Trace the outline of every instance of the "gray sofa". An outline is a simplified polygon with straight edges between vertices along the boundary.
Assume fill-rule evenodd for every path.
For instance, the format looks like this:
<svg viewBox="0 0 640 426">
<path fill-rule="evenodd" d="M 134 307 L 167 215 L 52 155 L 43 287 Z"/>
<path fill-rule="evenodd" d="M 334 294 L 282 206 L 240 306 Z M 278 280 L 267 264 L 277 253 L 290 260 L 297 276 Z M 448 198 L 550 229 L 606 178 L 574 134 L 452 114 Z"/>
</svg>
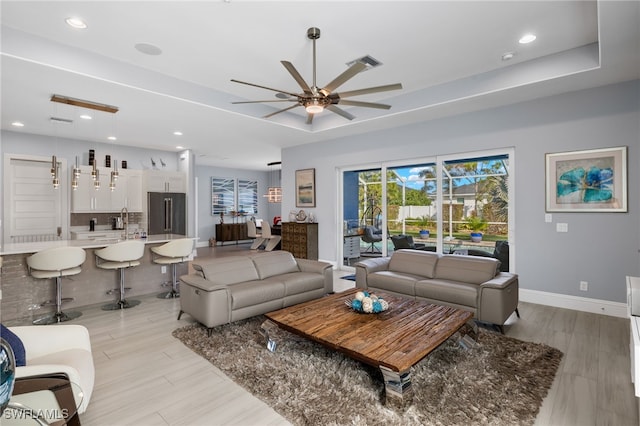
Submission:
<svg viewBox="0 0 640 426">
<path fill-rule="evenodd" d="M 394 252 L 391 257 L 366 259 L 355 264 L 357 287 L 374 291 L 380 291 L 471 311 L 477 320 L 497 325 L 502 332 L 506 320 L 515 311 L 518 315 L 518 278 L 516 274 L 500 271 L 500 262 L 493 258 L 472 256 L 440 254 L 418 250 L 407 250 L 403 249 Z"/>
<path fill-rule="evenodd" d="M 317 298 L 333 291 L 333 274 L 331 264 L 324 262 L 294 258 L 291 253 L 284 251 L 276 251 L 245 256 L 236 256 L 197 261 L 192 262 L 195 273 L 181 276 L 180 298 L 181 308 L 178 318 L 185 312 L 208 328 L 209 335 L 215 326 L 251 317 Z"/>
</svg>

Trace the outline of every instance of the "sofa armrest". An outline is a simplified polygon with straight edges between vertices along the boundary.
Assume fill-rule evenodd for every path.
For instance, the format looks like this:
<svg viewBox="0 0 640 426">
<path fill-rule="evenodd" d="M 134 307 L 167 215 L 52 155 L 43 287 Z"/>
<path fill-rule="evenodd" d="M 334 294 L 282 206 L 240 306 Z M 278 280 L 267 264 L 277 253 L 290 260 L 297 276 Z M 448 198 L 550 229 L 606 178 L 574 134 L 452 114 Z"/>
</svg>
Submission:
<svg viewBox="0 0 640 426">
<path fill-rule="evenodd" d="M 196 274 L 183 275 L 179 278 L 184 283 L 197 288 L 205 291 L 228 290 L 228 286 L 223 284 L 217 284 L 207 279 L 202 277 L 196 273 Z"/>
<path fill-rule="evenodd" d="M 376 258 L 372 258 L 357 262 L 354 265 L 356 273 L 356 287 L 366 289 L 368 288 L 368 283 L 367 278 L 368 274 L 375 273 L 373 272 L 388 270 L 390 259 L 389 257 L 380 257 Z"/>
<path fill-rule="evenodd" d="M 519 298 L 519 288 L 518 275 L 509 273 L 502 272 L 494 278 L 480 285 L 478 296 L 478 304 L 477 319 L 499 325 L 503 325 L 509 316 L 517 309 Z"/>
<path fill-rule="evenodd" d="M 501 272 L 492 279 L 481 284 L 481 288 L 485 288 L 502 289 L 507 287 L 511 285 L 515 282 L 518 283 L 518 275 L 509 273 Z"/>
<path fill-rule="evenodd" d="M 306 272 L 322 274 L 324 279 L 324 293 L 328 294 L 333 292 L 333 268 L 330 263 L 306 259 L 302 259 L 296 258 L 296 261 L 299 267 L 302 272 Z"/>
<path fill-rule="evenodd" d="M 296 258 L 296 261 L 299 267 L 300 271 L 307 272 L 323 274 L 325 269 L 333 267 L 330 263 L 312 260 Z"/>
</svg>

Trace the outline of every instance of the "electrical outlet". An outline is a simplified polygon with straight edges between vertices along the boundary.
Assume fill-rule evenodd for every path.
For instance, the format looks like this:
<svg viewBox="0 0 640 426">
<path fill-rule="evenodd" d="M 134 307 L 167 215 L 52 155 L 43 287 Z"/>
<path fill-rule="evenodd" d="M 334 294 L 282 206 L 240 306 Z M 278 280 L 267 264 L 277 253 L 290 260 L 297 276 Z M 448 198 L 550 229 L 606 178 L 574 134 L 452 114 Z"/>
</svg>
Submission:
<svg viewBox="0 0 640 426">
<path fill-rule="evenodd" d="M 588 291 L 588 282 L 586 281 L 580 281 L 580 290 L 583 291 Z"/>
<path fill-rule="evenodd" d="M 568 224 L 566 223 L 557 223 L 556 226 L 556 231 L 559 232 L 568 232 Z"/>
<path fill-rule="evenodd" d="M 167 267 L 165 266 L 161 266 L 161 273 L 164 274 L 167 272 Z"/>
</svg>

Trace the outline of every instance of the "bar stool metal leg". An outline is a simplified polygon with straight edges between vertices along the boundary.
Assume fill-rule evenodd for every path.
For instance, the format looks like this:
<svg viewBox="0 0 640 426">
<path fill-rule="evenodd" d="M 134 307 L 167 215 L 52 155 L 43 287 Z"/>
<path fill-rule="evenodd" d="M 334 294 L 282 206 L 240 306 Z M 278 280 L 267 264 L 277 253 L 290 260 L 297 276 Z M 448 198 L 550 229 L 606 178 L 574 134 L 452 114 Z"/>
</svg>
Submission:
<svg viewBox="0 0 640 426">
<path fill-rule="evenodd" d="M 56 279 L 56 312 L 44 316 L 33 320 L 32 324 L 37 325 L 43 325 L 54 324 L 69 321 L 79 317 L 83 314 L 78 311 L 72 311 L 64 312 L 60 309 L 63 301 L 62 294 L 62 277 L 58 276 Z M 66 298 L 65 301 L 69 300 L 73 300 L 73 298 Z"/>
<path fill-rule="evenodd" d="M 125 292 L 125 279 L 124 275 L 125 271 L 125 268 L 119 268 L 119 275 L 120 285 L 119 294 L 120 292 L 119 298 L 116 302 L 104 305 L 100 308 L 103 310 L 117 310 L 130 308 L 136 306 L 140 304 L 140 300 L 126 300 L 124 296 Z"/>
<path fill-rule="evenodd" d="M 168 299 L 175 298 L 179 298 L 180 294 L 178 289 L 177 274 L 177 263 L 172 263 L 171 267 L 172 269 L 172 281 L 171 285 L 172 287 L 170 291 L 158 294 L 158 298 Z"/>
</svg>

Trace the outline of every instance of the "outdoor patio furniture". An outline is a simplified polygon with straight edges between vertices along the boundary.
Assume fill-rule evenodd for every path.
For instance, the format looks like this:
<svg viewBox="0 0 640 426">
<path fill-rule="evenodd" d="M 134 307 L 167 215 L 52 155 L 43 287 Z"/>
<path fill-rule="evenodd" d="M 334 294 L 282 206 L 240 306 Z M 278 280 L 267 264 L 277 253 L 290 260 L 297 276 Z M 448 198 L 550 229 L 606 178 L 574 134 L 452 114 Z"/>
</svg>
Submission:
<svg viewBox="0 0 640 426">
<path fill-rule="evenodd" d="M 390 236 L 394 246 L 394 250 L 405 249 L 414 249 L 428 251 L 435 251 L 435 246 L 427 246 L 423 243 L 415 243 L 412 236 L 400 234 L 398 235 Z"/>
<path fill-rule="evenodd" d="M 382 241 L 382 230 L 371 226 L 366 226 L 364 229 L 364 233 L 362 236 L 362 240 L 370 245 L 365 251 L 365 253 L 381 253 L 381 250 L 377 248 L 375 244 Z"/>
</svg>

